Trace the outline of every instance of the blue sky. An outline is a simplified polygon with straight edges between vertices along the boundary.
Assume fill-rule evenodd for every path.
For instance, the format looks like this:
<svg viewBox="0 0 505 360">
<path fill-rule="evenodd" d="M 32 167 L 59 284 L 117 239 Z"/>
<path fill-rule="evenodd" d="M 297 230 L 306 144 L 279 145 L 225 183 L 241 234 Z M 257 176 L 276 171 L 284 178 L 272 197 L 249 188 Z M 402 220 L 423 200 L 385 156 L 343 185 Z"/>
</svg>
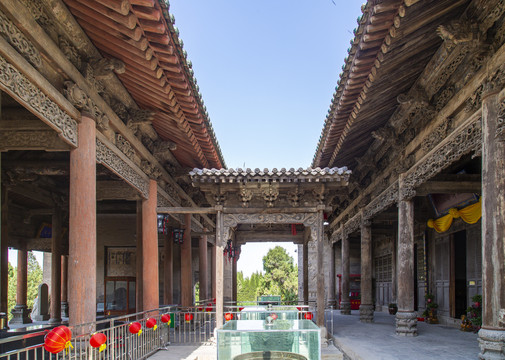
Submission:
<svg viewBox="0 0 505 360">
<path fill-rule="evenodd" d="M 265 0 L 248 1 L 238 0 L 170 0 L 170 13 L 174 15 L 189 59 L 193 65 L 193 69 L 225 160 L 227 167 L 271 168 L 310 167 L 321 131 L 350 42 L 354 38 L 353 31 L 361 14 L 361 0 L 313 0 L 309 1 Z M 274 244 L 270 243 L 244 245 L 238 268 L 245 276 L 262 269 L 262 258 Z M 296 260 L 295 246 L 290 242 L 283 245 Z"/>
<path fill-rule="evenodd" d="M 350 0 L 314 0 L 310 1 L 264 0 L 251 1 L 233 0 L 171 0 L 170 12 L 174 15 L 186 50 L 216 133 L 227 167 L 271 168 L 310 167 L 341 69 L 353 36 L 352 31 L 356 27 L 362 1 Z"/>
</svg>

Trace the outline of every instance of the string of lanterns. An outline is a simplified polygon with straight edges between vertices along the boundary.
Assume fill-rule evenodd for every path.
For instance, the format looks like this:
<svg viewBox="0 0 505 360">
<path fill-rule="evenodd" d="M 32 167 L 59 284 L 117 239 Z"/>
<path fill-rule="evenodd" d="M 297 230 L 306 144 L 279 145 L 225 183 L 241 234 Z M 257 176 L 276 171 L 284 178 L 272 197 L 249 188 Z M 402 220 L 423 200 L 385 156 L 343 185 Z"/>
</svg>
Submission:
<svg viewBox="0 0 505 360">
<path fill-rule="evenodd" d="M 223 255 L 228 258 L 228 259 L 231 263 L 232 259 L 235 262 L 239 259 L 241 251 L 241 250 L 239 246 L 233 246 L 231 238 L 230 240 L 228 240 L 227 244 L 223 251 Z"/>
</svg>

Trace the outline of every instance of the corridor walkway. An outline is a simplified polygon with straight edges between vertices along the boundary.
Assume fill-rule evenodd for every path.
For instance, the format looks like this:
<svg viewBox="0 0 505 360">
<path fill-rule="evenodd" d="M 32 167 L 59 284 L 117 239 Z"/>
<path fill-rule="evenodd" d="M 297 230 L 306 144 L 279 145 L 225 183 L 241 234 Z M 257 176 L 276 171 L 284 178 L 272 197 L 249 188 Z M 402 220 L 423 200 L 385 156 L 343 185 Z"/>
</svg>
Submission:
<svg viewBox="0 0 505 360">
<path fill-rule="evenodd" d="M 353 360 L 395 360 L 399 359 L 424 360 L 442 359 L 447 360 L 478 359 L 479 349 L 477 338 L 477 334 L 461 331 L 455 328 L 442 325 L 427 324 L 423 322 L 418 322 L 418 336 L 410 338 L 395 336 L 395 317 L 386 313 L 374 312 L 375 323 L 366 324 L 359 322 L 359 311 L 355 310 L 351 315 L 341 315 L 336 310 L 334 316 L 334 344 L 349 358 Z"/>
</svg>

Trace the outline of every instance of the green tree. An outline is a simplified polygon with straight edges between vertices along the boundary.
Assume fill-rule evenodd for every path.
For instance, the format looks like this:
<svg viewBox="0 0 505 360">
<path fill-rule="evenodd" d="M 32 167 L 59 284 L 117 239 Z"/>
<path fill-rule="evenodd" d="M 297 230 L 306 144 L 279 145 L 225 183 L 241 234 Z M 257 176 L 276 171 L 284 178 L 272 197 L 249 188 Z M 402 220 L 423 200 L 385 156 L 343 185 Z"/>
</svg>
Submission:
<svg viewBox="0 0 505 360">
<path fill-rule="evenodd" d="M 293 260 L 283 247 L 277 246 L 274 248 L 269 250 L 266 256 L 263 257 L 263 267 L 266 274 L 260 279 L 257 291 L 257 295 L 281 295 L 281 300 L 285 302 L 293 302 L 297 301 L 298 295 L 298 268 L 293 264 Z"/>
<path fill-rule="evenodd" d="M 8 264 L 8 319 L 10 320 L 12 317 L 11 311 L 14 307 L 16 304 L 16 295 L 17 273 L 17 269 L 13 267 L 9 262 Z"/>
<path fill-rule="evenodd" d="M 32 251 L 29 251 L 27 257 L 28 261 L 27 274 L 27 306 L 29 309 L 33 309 L 34 300 L 38 295 L 38 286 L 42 283 L 43 279 L 43 271 L 40 265 L 36 259 Z"/>
<path fill-rule="evenodd" d="M 256 272 L 252 274 L 250 278 L 248 277 L 244 278 L 242 272 L 237 272 L 237 300 L 240 302 L 251 302 L 256 301 L 256 296 L 258 285 L 259 287 L 260 279 L 264 276 L 260 272 Z"/>
</svg>

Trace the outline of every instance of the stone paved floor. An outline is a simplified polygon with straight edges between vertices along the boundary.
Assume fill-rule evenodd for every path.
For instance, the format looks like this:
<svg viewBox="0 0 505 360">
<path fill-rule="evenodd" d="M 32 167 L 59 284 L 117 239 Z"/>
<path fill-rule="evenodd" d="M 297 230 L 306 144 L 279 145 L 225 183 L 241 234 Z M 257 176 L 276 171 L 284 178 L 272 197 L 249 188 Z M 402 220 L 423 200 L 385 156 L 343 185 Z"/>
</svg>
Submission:
<svg viewBox="0 0 505 360">
<path fill-rule="evenodd" d="M 334 344 L 349 358 L 353 360 L 392 360 L 401 359 L 424 360 L 442 359 L 446 360 L 467 359 L 478 359 L 479 349 L 477 338 L 477 334 L 459 331 L 459 329 L 442 325 L 427 324 L 423 322 L 418 322 L 418 337 L 400 337 L 395 335 L 395 316 L 383 313 L 375 313 L 375 322 L 370 324 L 359 323 L 359 311 L 352 311 L 351 315 L 341 315 L 335 310 L 334 321 Z"/>
</svg>

